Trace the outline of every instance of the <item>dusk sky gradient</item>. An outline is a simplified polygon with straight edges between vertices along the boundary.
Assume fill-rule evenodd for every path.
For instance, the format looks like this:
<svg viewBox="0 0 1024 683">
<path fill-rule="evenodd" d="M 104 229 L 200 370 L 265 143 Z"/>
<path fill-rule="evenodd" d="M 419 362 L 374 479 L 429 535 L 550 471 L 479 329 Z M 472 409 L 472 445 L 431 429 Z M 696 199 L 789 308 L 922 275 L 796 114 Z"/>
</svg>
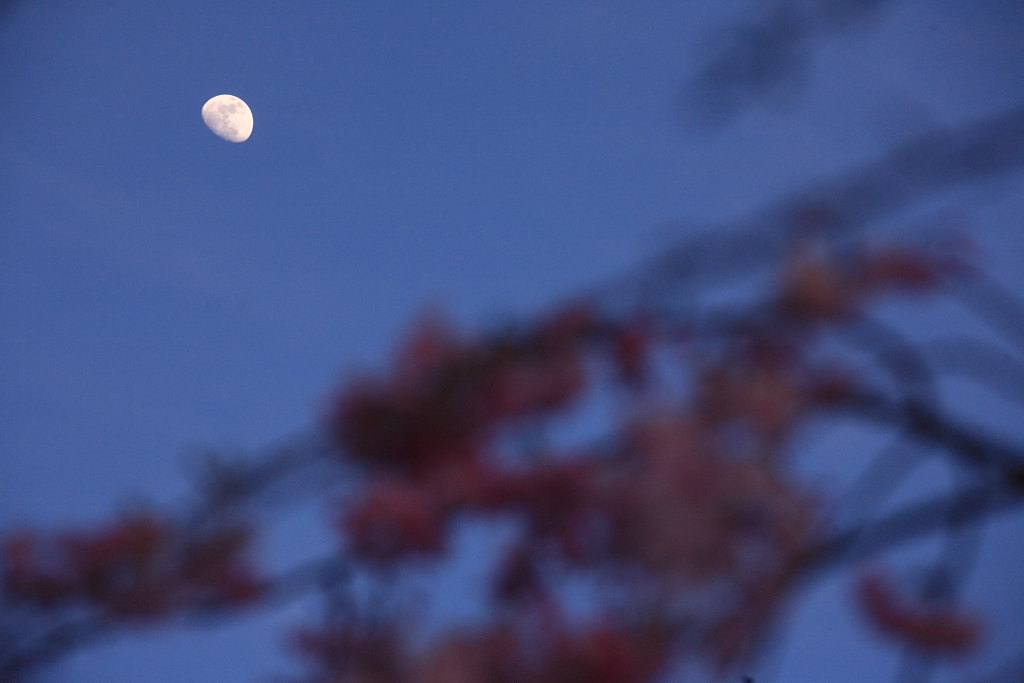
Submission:
<svg viewBox="0 0 1024 683">
<path fill-rule="evenodd" d="M 857 167 L 925 130 L 971 122 L 1024 102 L 1024 2 L 890 1 L 869 23 L 815 43 L 805 71 L 785 91 L 756 102 L 719 128 L 695 128 L 681 111 L 679 94 L 723 38 L 723 28 L 749 17 L 759 2 L 355 2 L 50 1 L 0 4 L 0 207 L 5 222 L 0 237 L 0 529 L 19 523 L 49 526 L 100 520 L 137 497 L 171 504 L 188 490 L 182 458 L 197 447 L 253 450 L 308 429 L 322 413 L 335 385 L 353 370 L 381 367 L 416 314 L 433 303 L 445 307 L 466 331 L 541 310 L 688 234 L 744 216 L 821 178 Z M 40 674 L 40 681 L 258 681 L 298 670 L 282 644 L 283 626 L 310 616 L 310 605 L 294 604 L 238 624 L 144 630 L 87 650 Z M 898 653 L 870 634 L 850 608 L 848 576 L 821 583 L 798 602 L 777 655 L 759 673 L 758 683 L 889 681 Z M 1011 291 L 1024 293 L 1024 176 L 1019 172 L 931 199 L 906 221 L 959 210 L 989 272 Z M 962 681 L 1020 650 L 1024 596 L 993 589 L 1013 585 L 1024 559 L 1024 521 L 1018 513 L 993 522 L 965 599 L 994 616 L 987 650 L 945 680 Z M 204 101 L 220 92 L 238 95 L 252 108 L 255 124 L 250 140 L 236 145 L 213 136 L 199 116 Z M 288 518 L 269 543 L 268 563 L 281 568 L 321 537 L 322 509 Z M 1002 407 L 989 413 L 994 428 L 1024 438 L 1023 417 Z M 457 603 L 458 578 L 441 587 Z"/>
</svg>

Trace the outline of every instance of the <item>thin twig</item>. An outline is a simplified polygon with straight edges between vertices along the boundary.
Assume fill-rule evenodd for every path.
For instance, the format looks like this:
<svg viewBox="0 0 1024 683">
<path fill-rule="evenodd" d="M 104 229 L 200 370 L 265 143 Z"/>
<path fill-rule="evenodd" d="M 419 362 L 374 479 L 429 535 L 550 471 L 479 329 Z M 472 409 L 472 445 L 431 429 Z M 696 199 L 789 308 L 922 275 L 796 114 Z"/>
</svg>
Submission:
<svg viewBox="0 0 1024 683">
<path fill-rule="evenodd" d="M 999 513 L 1010 511 L 1024 504 L 1024 489 L 994 489 L 990 486 L 977 486 L 952 494 L 944 494 L 902 508 L 877 521 L 857 525 L 832 534 L 809 550 L 806 560 L 807 574 L 812 575 L 839 564 L 855 563 L 877 555 L 902 543 L 919 538 L 943 528 L 958 528 L 967 523 Z M 954 517 L 946 516 L 953 502 L 958 502 L 958 514 Z"/>
<path fill-rule="evenodd" d="M 928 406 L 911 401 L 901 404 L 869 391 L 859 391 L 836 403 L 835 407 L 848 414 L 906 430 L 908 434 L 942 447 L 953 456 L 965 464 L 984 469 L 996 468 L 1007 486 L 1024 491 L 1024 452 L 1018 447 L 960 425 L 938 414 Z"/>
</svg>

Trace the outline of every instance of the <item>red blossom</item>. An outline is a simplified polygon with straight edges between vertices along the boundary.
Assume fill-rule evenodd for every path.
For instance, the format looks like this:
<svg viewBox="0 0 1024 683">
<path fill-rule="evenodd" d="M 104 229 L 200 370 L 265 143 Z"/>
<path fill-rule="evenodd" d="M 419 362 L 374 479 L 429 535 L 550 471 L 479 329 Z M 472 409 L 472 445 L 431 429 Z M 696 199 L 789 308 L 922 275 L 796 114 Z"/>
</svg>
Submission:
<svg viewBox="0 0 1024 683">
<path fill-rule="evenodd" d="M 867 291 L 878 291 L 886 289 L 920 290 L 935 287 L 944 279 L 963 270 L 963 266 L 956 258 L 930 253 L 925 250 L 896 246 L 875 249 L 867 253 L 857 275 L 858 284 Z"/>
<path fill-rule="evenodd" d="M 976 648 L 981 641 L 981 628 L 978 620 L 948 607 L 912 603 L 899 595 L 889 579 L 881 573 L 871 572 L 861 576 L 857 586 L 857 597 L 866 616 L 876 628 L 911 645 L 937 653 L 964 654 Z"/>
<path fill-rule="evenodd" d="M 557 348 L 575 345 L 598 327 L 599 319 L 598 312 L 588 303 L 576 303 L 567 305 L 556 311 L 540 324 L 540 342 L 546 346 Z"/>
<path fill-rule="evenodd" d="M 799 566 L 816 533 L 814 500 L 778 474 L 771 459 L 724 457 L 714 448 L 705 424 L 698 420 L 668 413 L 642 420 L 633 426 L 634 459 L 612 483 L 610 552 L 621 561 L 633 562 L 646 569 L 668 594 L 686 600 L 709 591 L 709 585 L 745 598 L 712 608 L 701 607 L 698 599 L 689 617 L 708 632 L 707 656 L 718 665 L 735 662 L 748 644 L 758 642 L 787 593 L 791 574 Z"/>
<path fill-rule="evenodd" d="M 451 321 L 443 311 L 435 309 L 421 315 L 404 344 L 397 353 L 394 364 L 394 375 L 397 390 L 415 393 L 421 388 L 417 385 L 421 382 L 430 382 L 431 378 L 464 355 L 463 343 L 458 339 Z"/>
<path fill-rule="evenodd" d="M 474 396 L 471 386 L 461 386 L 458 378 L 452 376 L 434 390 L 409 396 L 369 384 L 355 384 L 339 400 L 332 422 L 336 433 L 350 454 L 369 463 L 397 467 L 411 474 L 427 473 L 442 464 L 468 461 L 474 458 L 483 422 L 478 399 Z"/>
<path fill-rule="evenodd" d="M 949 277 L 964 271 L 961 259 L 921 248 L 889 246 L 847 255 L 843 258 L 823 247 L 812 248 L 802 244 L 795 252 L 784 275 L 779 302 L 783 310 L 801 317 L 827 320 L 845 317 L 855 312 L 871 297 L 887 291 L 918 291 L 933 288 Z"/>
<path fill-rule="evenodd" d="M 453 464 L 464 466 L 477 458 L 479 449 L 494 435 L 503 420 L 564 408 L 580 395 L 586 383 L 579 347 L 588 317 L 579 311 L 555 317 L 536 333 L 499 336 L 474 345 L 456 343 L 447 327 L 431 317 L 415 330 L 407 349 L 400 353 L 389 379 L 354 382 L 340 394 L 328 418 L 330 428 L 349 455 L 370 465 L 388 465 L 414 477 L 426 476 L 438 468 Z"/>
<path fill-rule="evenodd" d="M 715 422 L 741 420 L 766 437 L 777 439 L 787 432 L 794 423 L 807 403 L 807 394 L 800 370 L 789 353 L 783 350 L 767 348 L 748 350 L 728 354 L 706 370 L 700 379 L 697 401 L 703 415 Z"/>
<path fill-rule="evenodd" d="M 361 623 L 346 623 L 332 622 L 320 627 L 299 629 L 291 640 L 293 648 L 315 665 L 315 673 L 308 680 L 312 683 L 330 682 L 335 683 L 403 683 L 408 680 L 406 656 L 401 647 L 398 634 L 389 628 L 379 627 L 373 628 Z"/>
<path fill-rule="evenodd" d="M 549 539 L 554 541 L 557 548 L 568 560 L 581 561 L 593 553 L 592 543 L 587 537 L 587 525 L 598 512 L 599 501 L 593 479 L 598 470 L 592 462 L 581 461 L 538 466 L 515 478 L 517 493 L 513 499 L 513 510 L 525 513 L 531 535 L 537 539 Z"/>
<path fill-rule="evenodd" d="M 78 591 L 77 579 L 68 569 L 61 554 L 52 543 L 47 543 L 31 532 L 21 531 L 10 536 L 4 543 L 2 553 L 4 568 L 4 592 L 16 600 L 25 601 L 44 607 L 49 607 L 65 602 Z"/>
<path fill-rule="evenodd" d="M 499 624 L 472 633 L 458 632 L 449 634 L 431 647 L 418 662 L 415 683 L 636 683 L 650 679 L 664 667 L 668 651 L 664 630 L 630 627 L 610 622 L 583 629 L 570 627 L 556 612 L 543 635 L 530 632 L 521 625 Z"/>
<path fill-rule="evenodd" d="M 801 316 L 811 318 L 831 319 L 847 315 L 851 310 L 852 298 L 849 281 L 834 256 L 823 249 L 813 250 L 803 247 L 796 252 L 785 272 L 780 299 L 780 305 L 782 309 Z"/>
<path fill-rule="evenodd" d="M 497 367 L 488 382 L 487 402 L 497 417 L 515 417 L 533 413 L 539 413 L 565 407 L 579 396 L 585 385 L 585 373 L 579 354 L 571 349 L 532 353 Z"/>
<path fill-rule="evenodd" d="M 417 662 L 414 683 L 537 683 L 536 670 L 525 652 L 519 635 L 507 625 L 498 624 L 484 630 L 471 633 L 457 632 L 449 634 L 431 647 Z"/>
<path fill-rule="evenodd" d="M 73 567 L 79 589 L 88 600 L 100 604 L 113 613 L 123 616 L 156 616 L 167 612 L 174 607 L 172 586 L 174 578 L 169 571 L 170 559 L 168 549 L 172 530 L 155 517 L 142 514 L 126 517 L 103 529 L 90 533 L 69 534 L 62 541 L 69 565 Z"/>
<path fill-rule="evenodd" d="M 435 495 L 440 507 L 447 512 L 454 512 L 466 510 L 491 511 L 489 512 L 509 510 L 522 493 L 519 478 L 511 472 L 500 469 L 487 460 L 480 459 L 463 464 L 441 467 L 422 481 Z"/>
<path fill-rule="evenodd" d="M 387 380 L 361 380 L 352 383 L 339 395 L 328 416 L 329 428 L 350 455 L 367 463 L 398 467 L 409 473 L 428 472 L 440 463 L 471 459 L 488 417 L 479 396 L 479 380 L 473 351 L 456 341 L 445 319 L 436 313 L 423 317 L 414 328 L 407 343 L 397 354 L 391 375 Z"/>
<path fill-rule="evenodd" d="M 651 343 L 651 333 L 648 325 L 641 321 L 619 326 L 615 331 L 612 339 L 611 356 L 612 362 L 619 379 L 626 385 L 636 388 L 641 388 L 646 383 L 648 371 L 648 359 Z"/>
<path fill-rule="evenodd" d="M 627 630 L 618 625 L 608 623 L 597 626 L 581 634 L 563 636 L 556 641 L 544 673 L 539 680 L 544 683 L 559 683 L 565 681 L 577 681 L 589 683 L 636 683 L 650 679 L 664 666 L 667 653 L 666 643 L 661 633 L 648 630 Z"/>
<path fill-rule="evenodd" d="M 240 605 L 254 601 L 263 595 L 266 587 L 265 581 L 261 579 L 244 559 L 252 540 L 251 530 L 243 525 L 216 530 L 186 545 L 182 575 L 193 587 L 198 599 L 211 603 L 221 603 Z"/>
<path fill-rule="evenodd" d="M 55 537 L 23 534 L 10 543 L 5 553 L 5 589 L 16 600 L 43 607 L 60 605 L 87 604 L 117 617 L 152 618 L 179 609 L 217 604 L 244 604 L 260 596 L 263 585 L 244 558 L 249 538 L 247 533 L 237 530 L 223 530 L 192 539 L 174 524 L 146 514 L 132 514 L 97 530 L 68 532 Z"/>
<path fill-rule="evenodd" d="M 444 517 L 438 501 L 428 489 L 406 481 L 383 481 L 374 485 L 355 507 L 345 512 L 341 519 L 341 527 L 348 534 L 352 551 L 362 557 L 375 560 L 390 561 L 416 554 L 430 554 L 440 551 L 444 544 Z"/>
</svg>

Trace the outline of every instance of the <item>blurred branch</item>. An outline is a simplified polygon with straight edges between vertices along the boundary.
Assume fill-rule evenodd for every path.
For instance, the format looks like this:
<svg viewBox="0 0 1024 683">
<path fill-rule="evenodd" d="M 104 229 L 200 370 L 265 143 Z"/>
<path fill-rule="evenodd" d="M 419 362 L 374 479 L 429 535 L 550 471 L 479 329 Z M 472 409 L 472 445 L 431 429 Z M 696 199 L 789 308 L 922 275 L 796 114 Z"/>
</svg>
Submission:
<svg viewBox="0 0 1024 683">
<path fill-rule="evenodd" d="M 1019 651 L 987 674 L 978 679 L 971 679 L 976 683 L 1007 683 L 1019 681 L 1021 672 L 1024 671 L 1024 651 Z"/>
<path fill-rule="evenodd" d="M 892 0 L 805 0 L 801 2 L 777 2 L 753 21 L 732 24 L 717 41 L 721 46 L 714 58 L 704 65 L 684 90 L 683 99 L 684 107 L 695 121 L 706 126 L 721 126 L 733 119 L 752 103 L 769 98 L 784 88 L 798 85 L 808 68 L 814 43 L 863 23 Z"/>
<path fill-rule="evenodd" d="M 940 368 L 944 376 L 963 375 L 1018 405 L 1024 406 L 1024 363 L 1018 358 L 994 344 L 967 337 L 945 337 L 923 344 L 923 355 L 932 360 L 936 367 Z"/>
<path fill-rule="evenodd" d="M 188 511 L 184 517 L 186 525 L 199 526 L 211 519 L 219 519 L 226 515 L 237 514 L 249 507 L 277 494 L 302 473 L 323 465 L 331 465 L 341 461 L 328 458 L 337 449 L 327 436 L 317 429 L 285 441 L 261 455 L 228 459 L 215 453 L 208 455 L 196 465 L 195 476 L 199 499 L 180 506 Z M 320 473 L 317 480 L 322 482 L 324 473 Z"/>
<path fill-rule="evenodd" d="M 869 353 L 883 366 L 890 376 L 898 385 L 906 400 L 912 400 L 919 404 L 931 406 L 933 410 L 939 407 L 939 396 L 936 390 L 933 373 L 919 350 L 907 339 L 892 327 L 866 317 L 858 317 L 851 326 L 844 328 L 841 332 L 844 339 Z"/>
<path fill-rule="evenodd" d="M 898 403 L 873 393 L 860 392 L 840 402 L 836 406 L 860 417 L 903 429 L 909 434 L 943 448 L 965 464 L 984 469 L 995 470 L 1005 485 L 1018 490 L 1024 490 L 1024 453 L 1021 449 L 945 419 L 926 405 L 913 401 Z"/>
<path fill-rule="evenodd" d="M 976 520 L 987 517 L 987 501 L 978 502 L 969 496 L 957 495 L 951 501 L 946 516 L 947 524 L 943 534 L 943 548 L 929 571 L 920 595 L 922 600 L 930 604 L 950 604 L 962 589 L 975 565 L 981 546 L 983 525 L 975 523 L 957 524 L 961 518 L 973 512 Z M 908 645 L 904 649 L 901 666 L 896 680 L 911 683 L 928 679 L 938 661 L 934 653 L 924 652 Z M 971 510 L 976 506 L 982 509 Z"/>
<path fill-rule="evenodd" d="M 0 653 L 0 681 L 12 681 L 75 650 L 150 622 L 128 622 L 101 614 L 92 614 L 49 626 L 43 632 L 26 637 L 10 651 Z M 237 606 L 224 607 L 210 606 L 199 608 L 181 616 L 179 620 L 194 625 L 211 625 L 239 615 L 282 605 L 305 596 L 320 588 L 324 575 L 347 571 L 349 560 L 337 553 L 295 565 L 268 582 L 261 601 L 249 607 L 241 608 Z M 152 624 L 167 627 L 176 625 L 173 620 Z"/>
<path fill-rule="evenodd" d="M 994 279 L 978 271 L 964 281 L 963 286 L 953 291 L 953 294 L 961 298 L 968 309 L 983 320 L 993 329 L 1001 334 L 1020 351 L 1024 354 L 1024 302 Z"/>
<path fill-rule="evenodd" d="M 856 479 L 835 502 L 833 506 L 835 516 L 842 516 L 846 510 L 857 509 L 868 511 L 877 510 L 891 493 L 920 462 L 924 453 L 909 446 L 906 442 L 906 433 L 900 432 L 865 466 Z"/>
<path fill-rule="evenodd" d="M 14 646 L 10 652 L 0 653 L 0 681 L 16 681 L 38 668 L 73 650 L 95 642 L 108 635 L 114 630 L 115 625 L 110 619 L 94 618 L 84 618 L 50 627 L 44 633 L 27 638 L 25 642 Z"/>
<path fill-rule="evenodd" d="M 812 575 L 835 567 L 840 564 L 852 564 L 875 556 L 900 544 L 917 539 L 944 528 L 953 529 L 995 514 L 1010 511 L 1024 504 L 1024 489 L 994 489 L 990 486 L 979 485 L 949 494 L 944 494 L 904 507 L 876 521 L 858 524 L 848 529 L 836 532 L 816 545 L 807 555 L 807 574 Z"/>
<path fill-rule="evenodd" d="M 1019 170 L 1024 164 L 1024 106 L 1018 106 L 1000 114 L 958 127 L 929 132 L 850 172 L 829 178 L 738 220 L 717 225 L 697 237 L 685 239 L 655 255 L 623 275 L 615 277 L 588 291 L 594 299 L 615 301 L 625 291 L 679 293 L 699 283 L 748 274 L 780 259 L 796 237 L 811 235 L 838 239 L 852 236 L 868 224 L 900 210 L 932 194 Z M 995 294 L 1003 312 L 1012 298 L 996 292 L 990 282 L 984 290 Z M 812 225 L 802 218 L 811 207 L 817 215 Z M 1024 325 L 1015 327 L 1017 339 Z M 991 321 L 998 324 L 998 314 Z"/>
</svg>

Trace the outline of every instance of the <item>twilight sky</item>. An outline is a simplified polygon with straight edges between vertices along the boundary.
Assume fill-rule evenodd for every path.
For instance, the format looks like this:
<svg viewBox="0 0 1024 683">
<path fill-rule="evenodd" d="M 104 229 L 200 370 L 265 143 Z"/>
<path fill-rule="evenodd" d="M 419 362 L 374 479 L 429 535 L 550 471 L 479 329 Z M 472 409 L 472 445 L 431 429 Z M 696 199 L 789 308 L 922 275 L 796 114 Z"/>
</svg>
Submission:
<svg viewBox="0 0 1024 683">
<path fill-rule="evenodd" d="M 968 122 L 1024 102 L 1024 3 L 1012 1 L 894 0 L 863 26 L 825 37 L 792 83 L 715 129 L 695 128 L 680 114 L 679 91 L 720 46 L 726 25 L 746 19 L 759 2 L 533 1 L 516 3 L 316 1 L 299 2 L 15 2 L 0 5 L 0 319 L 0 528 L 19 521 L 48 525 L 103 518 L 134 496 L 170 502 L 183 492 L 182 454 L 197 446 L 255 448 L 309 427 L 344 370 L 383 364 L 410 319 L 428 303 L 442 303 L 468 329 L 543 307 L 704 226 L 741 217 L 821 176 L 853 168 L 922 130 Z M 74 657 L 39 678 L 46 681 L 249 681 L 294 669 L 279 643 L 280 623 L 302 619 L 301 606 L 236 626 L 134 635 Z M 844 582 L 816 589 L 798 609 L 781 655 L 762 675 L 765 682 L 885 680 L 895 661 L 848 612 Z M 926 211 L 964 210 L 987 267 L 1008 289 L 1024 292 L 1024 179 L 1019 173 L 931 200 Z M 1019 517 L 995 523 L 968 597 L 997 616 L 992 645 L 960 678 L 1010 655 L 1024 600 L 988 592 L 1024 558 L 1024 524 Z M 202 103 L 220 92 L 241 96 L 253 110 L 256 125 L 248 142 L 233 145 L 212 135 L 199 117 Z"/>
</svg>

